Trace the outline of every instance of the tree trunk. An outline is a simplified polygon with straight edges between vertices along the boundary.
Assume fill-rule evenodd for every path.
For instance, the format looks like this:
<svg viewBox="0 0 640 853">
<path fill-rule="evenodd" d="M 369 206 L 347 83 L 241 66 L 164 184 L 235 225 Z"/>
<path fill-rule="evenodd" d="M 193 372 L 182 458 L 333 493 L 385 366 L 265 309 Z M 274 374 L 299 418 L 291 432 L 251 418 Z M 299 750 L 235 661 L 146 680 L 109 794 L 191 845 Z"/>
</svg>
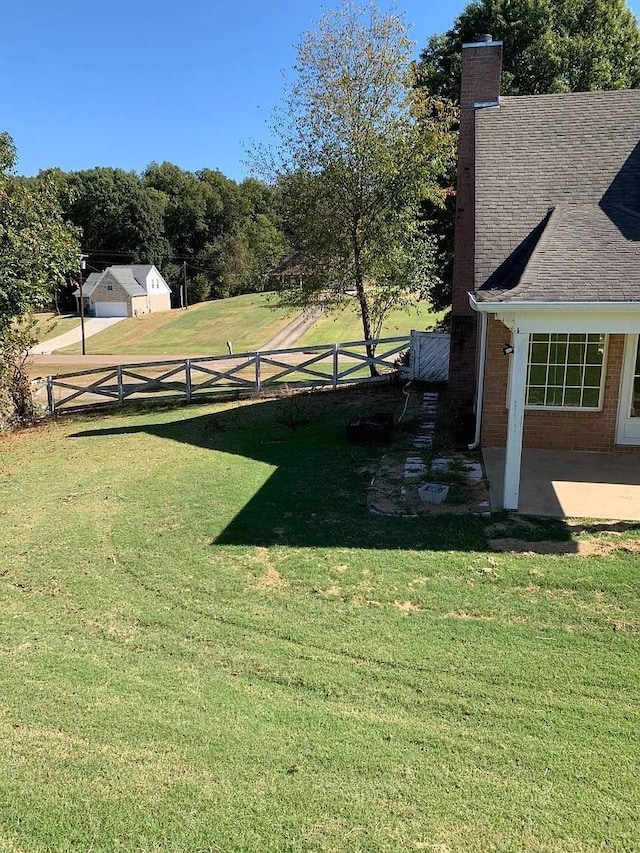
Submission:
<svg viewBox="0 0 640 853">
<path fill-rule="evenodd" d="M 370 314 L 365 290 L 360 260 L 360 248 L 355 234 L 353 239 L 355 283 L 357 296 L 359 301 L 364 335 L 365 340 L 369 341 L 372 337 Z M 367 358 L 373 358 L 375 355 L 375 345 L 367 342 L 366 347 Z M 370 372 L 372 377 L 377 377 L 379 374 L 375 364 L 370 364 Z"/>
</svg>

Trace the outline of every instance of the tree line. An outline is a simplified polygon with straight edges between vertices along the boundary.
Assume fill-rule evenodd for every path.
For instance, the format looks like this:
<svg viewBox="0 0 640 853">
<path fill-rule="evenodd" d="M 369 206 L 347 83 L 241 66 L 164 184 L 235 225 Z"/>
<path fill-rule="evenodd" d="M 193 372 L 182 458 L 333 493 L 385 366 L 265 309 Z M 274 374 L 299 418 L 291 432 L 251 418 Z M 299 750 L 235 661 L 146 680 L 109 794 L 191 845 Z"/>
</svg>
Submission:
<svg viewBox="0 0 640 853">
<path fill-rule="evenodd" d="M 186 270 L 188 303 L 263 290 L 267 282 L 266 273 L 288 251 L 289 243 L 281 227 L 276 188 L 252 177 L 237 183 L 216 170 L 187 171 L 172 163 L 151 163 L 141 174 L 107 166 L 67 173 L 57 168 L 41 172 L 34 182 L 45 180 L 55 187 L 63 218 L 81 230 L 81 249 L 88 257 L 88 269 L 99 271 L 112 264 L 154 263 L 174 292 L 178 293 Z"/>
</svg>

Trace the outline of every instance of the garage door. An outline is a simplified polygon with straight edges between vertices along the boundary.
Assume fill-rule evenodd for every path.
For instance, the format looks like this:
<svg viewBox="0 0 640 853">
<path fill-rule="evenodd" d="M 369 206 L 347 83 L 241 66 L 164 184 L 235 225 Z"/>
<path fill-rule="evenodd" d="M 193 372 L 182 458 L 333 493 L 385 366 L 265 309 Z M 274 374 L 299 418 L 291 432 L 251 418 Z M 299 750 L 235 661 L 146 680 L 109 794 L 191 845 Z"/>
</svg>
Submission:
<svg viewBox="0 0 640 853">
<path fill-rule="evenodd" d="M 128 310 L 128 304 L 125 302 L 96 302 L 94 308 L 96 317 L 102 318 L 113 317 L 127 317 L 129 313 Z"/>
</svg>

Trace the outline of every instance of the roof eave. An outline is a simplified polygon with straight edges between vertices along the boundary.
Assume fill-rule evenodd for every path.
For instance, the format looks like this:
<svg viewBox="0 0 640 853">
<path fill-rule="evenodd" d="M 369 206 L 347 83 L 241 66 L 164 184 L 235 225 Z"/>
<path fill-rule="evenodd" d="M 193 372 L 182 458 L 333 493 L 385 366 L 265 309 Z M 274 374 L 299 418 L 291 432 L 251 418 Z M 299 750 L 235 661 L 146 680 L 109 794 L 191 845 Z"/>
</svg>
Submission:
<svg viewBox="0 0 640 853">
<path fill-rule="evenodd" d="M 622 311 L 640 312 L 640 302 L 626 301 L 553 301 L 547 302 L 519 300 L 491 301 L 478 300 L 472 291 L 468 295 L 471 308 L 479 313 L 506 314 L 538 312 L 569 311 L 579 313 L 595 311 L 609 313 L 618 313 Z"/>
</svg>

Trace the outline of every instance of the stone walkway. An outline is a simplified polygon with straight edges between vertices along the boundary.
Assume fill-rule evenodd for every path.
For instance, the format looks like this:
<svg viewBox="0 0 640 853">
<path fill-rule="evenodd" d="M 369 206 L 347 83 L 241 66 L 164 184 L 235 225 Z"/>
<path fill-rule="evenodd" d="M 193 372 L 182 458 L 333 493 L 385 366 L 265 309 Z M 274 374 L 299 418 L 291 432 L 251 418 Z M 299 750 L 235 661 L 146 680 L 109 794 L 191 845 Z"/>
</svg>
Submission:
<svg viewBox="0 0 640 853">
<path fill-rule="evenodd" d="M 438 402 L 438 393 L 425 392 L 408 416 L 416 419 L 417 424 L 408 439 L 400 439 L 382 459 L 369 488 L 368 505 L 372 512 L 383 515 L 410 518 L 433 513 L 445 513 L 490 515 L 489 499 L 482 466 L 478 454 L 471 455 L 456 453 L 448 457 L 431 458 L 434 441 Z M 451 496 L 456 498 L 450 502 L 430 503 L 420 496 L 449 491 L 449 484 L 456 490 Z"/>
</svg>

